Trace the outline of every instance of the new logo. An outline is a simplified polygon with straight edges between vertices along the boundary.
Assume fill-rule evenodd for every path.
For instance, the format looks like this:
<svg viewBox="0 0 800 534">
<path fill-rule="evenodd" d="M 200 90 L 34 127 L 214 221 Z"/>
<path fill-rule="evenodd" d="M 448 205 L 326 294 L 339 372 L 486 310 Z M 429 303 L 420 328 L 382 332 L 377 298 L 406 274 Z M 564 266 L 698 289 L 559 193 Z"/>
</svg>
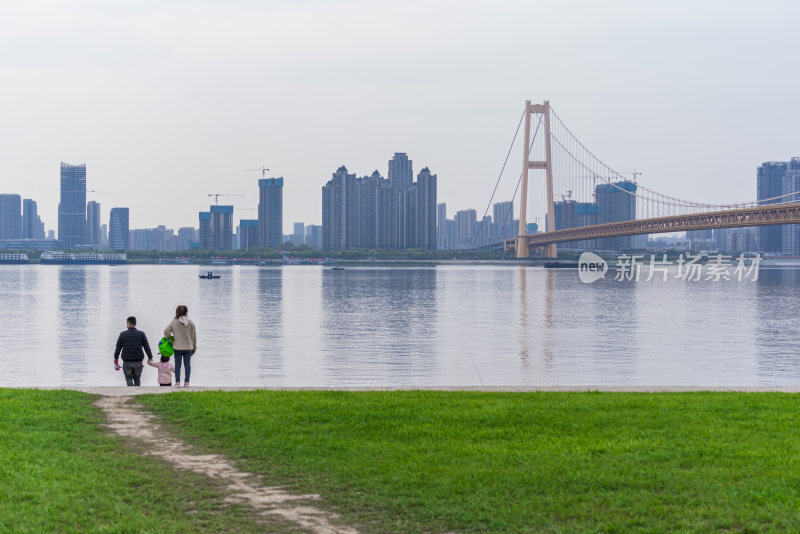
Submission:
<svg viewBox="0 0 800 534">
<path fill-rule="evenodd" d="M 585 283 L 591 283 L 604 277 L 608 269 L 608 264 L 603 258 L 591 252 L 583 252 L 579 258 L 578 265 L 578 272 L 580 280 Z"/>
</svg>

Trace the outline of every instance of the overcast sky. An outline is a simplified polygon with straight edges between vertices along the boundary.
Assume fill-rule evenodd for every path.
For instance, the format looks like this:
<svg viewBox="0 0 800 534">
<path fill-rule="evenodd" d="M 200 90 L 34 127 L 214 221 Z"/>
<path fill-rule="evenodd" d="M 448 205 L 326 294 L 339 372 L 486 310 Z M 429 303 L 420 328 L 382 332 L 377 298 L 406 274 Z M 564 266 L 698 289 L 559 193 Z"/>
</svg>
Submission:
<svg viewBox="0 0 800 534">
<path fill-rule="evenodd" d="M 236 207 L 236 218 L 256 218 L 258 172 L 243 171 L 265 165 L 271 176 L 284 176 L 284 233 L 290 233 L 292 221 L 321 224 L 321 188 L 340 164 L 361 176 L 377 169 L 385 176 L 393 152 L 408 152 L 416 173 L 425 165 L 438 175 L 438 198 L 448 204 L 448 214 L 471 207 L 483 212 L 526 100 L 548 100 L 584 144 L 615 168 L 641 170 L 640 182 L 665 193 L 700 201 L 738 201 L 755 199 L 755 171 L 760 162 L 800 156 L 799 2 L 665 1 L 452 2 L 302 1 L 47 1 L 2 2 L 0 15 L 0 193 L 17 193 L 36 200 L 47 229 L 56 229 L 60 162 L 87 163 L 88 199 L 101 202 L 104 223 L 112 206 L 130 207 L 132 228 L 197 226 L 197 212 L 208 209 L 210 193 L 246 195 L 219 199 Z M 519 174 L 521 152 L 515 151 L 497 200 L 509 199 Z"/>
</svg>

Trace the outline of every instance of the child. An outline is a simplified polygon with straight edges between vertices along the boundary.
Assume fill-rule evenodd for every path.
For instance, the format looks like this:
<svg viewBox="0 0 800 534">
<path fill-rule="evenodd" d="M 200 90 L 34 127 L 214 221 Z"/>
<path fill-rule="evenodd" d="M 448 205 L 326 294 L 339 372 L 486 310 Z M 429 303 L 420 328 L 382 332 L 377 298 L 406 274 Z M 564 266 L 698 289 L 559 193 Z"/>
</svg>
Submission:
<svg viewBox="0 0 800 534">
<path fill-rule="evenodd" d="M 174 372 L 174 364 L 171 362 L 169 357 L 161 355 L 161 362 L 156 363 L 149 359 L 146 363 L 151 366 L 158 368 L 158 376 L 157 378 L 160 386 L 172 386 L 172 375 Z"/>
</svg>

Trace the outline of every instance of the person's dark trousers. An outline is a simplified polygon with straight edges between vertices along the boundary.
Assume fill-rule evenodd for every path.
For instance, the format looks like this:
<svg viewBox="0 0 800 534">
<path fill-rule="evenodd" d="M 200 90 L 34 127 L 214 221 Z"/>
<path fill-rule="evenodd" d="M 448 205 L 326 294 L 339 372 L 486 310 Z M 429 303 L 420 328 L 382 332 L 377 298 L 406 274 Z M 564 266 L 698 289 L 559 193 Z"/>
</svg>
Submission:
<svg viewBox="0 0 800 534">
<path fill-rule="evenodd" d="M 142 373 L 143 367 L 143 362 L 129 362 L 125 361 L 123 364 L 123 370 L 126 380 L 128 386 L 140 386 L 140 378 Z"/>
<path fill-rule="evenodd" d="M 192 350 L 188 350 L 186 351 L 175 351 L 175 379 L 177 384 L 180 380 L 180 378 L 182 365 L 185 365 L 185 373 L 184 382 L 188 382 L 190 379 Z"/>
</svg>

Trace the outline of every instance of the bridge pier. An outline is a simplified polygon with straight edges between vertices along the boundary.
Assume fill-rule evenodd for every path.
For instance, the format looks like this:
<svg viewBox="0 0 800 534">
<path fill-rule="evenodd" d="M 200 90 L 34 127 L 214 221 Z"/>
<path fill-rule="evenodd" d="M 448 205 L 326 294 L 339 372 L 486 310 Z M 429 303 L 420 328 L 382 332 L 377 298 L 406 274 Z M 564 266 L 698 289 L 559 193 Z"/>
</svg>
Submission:
<svg viewBox="0 0 800 534">
<path fill-rule="evenodd" d="M 530 258 L 530 250 L 528 246 L 528 235 L 521 235 L 516 238 L 515 242 L 516 242 L 515 246 L 516 256 L 519 259 Z"/>
</svg>

